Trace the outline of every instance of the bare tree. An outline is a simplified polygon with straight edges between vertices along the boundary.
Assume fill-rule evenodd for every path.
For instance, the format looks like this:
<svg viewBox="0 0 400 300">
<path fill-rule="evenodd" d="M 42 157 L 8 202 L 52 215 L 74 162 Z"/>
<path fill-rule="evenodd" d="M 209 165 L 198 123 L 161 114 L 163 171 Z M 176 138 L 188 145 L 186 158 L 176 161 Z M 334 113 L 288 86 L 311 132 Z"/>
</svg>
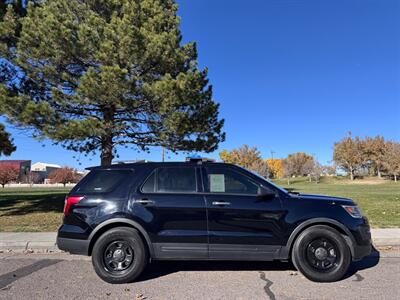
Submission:
<svg viewBox="0 0 400 300">
<path fill-rule="evenodd" d="M 292 161 L 287 159 L 284 159 L 282 162 L 282 163 L 284 174 L 284 175 L 287 179 L 287 182 L 289 186 L 290 184 L 290 178 L 294 176 L 295 174 L 295 167 Z"/>
<path fill-rule="evenodd" d="M 301 174 L 303 175 L 307 175 L 309 178 L 310 183 L 312 179 L 312 175 L 316 166 L 316 162 L 317 163 L 314 159 L 309 159 L 304 162 L 304 163 L 301 167 Z"/>
<path fill-rule="evenodd" d="M 4 188 L 6 184 L 11 183 L 9 182 L 17 181 L 17 180 L 19 176 L 19 168 L 16 166 L 9 164 L 0 164 L 0 183 L 2 186 Z"/>
<path fill-rule="evenodd" d="M 24 181 L 30 185 L 31 186 L 36 183 L 38 183 L 39 175 L 37 173 L 30 171 L 29 172 L 28 171 L 24 177 Z"/>
<path fill-rule="evenodd" d="M 269 169 L 267 164 L 264 160 L 260 159 L 255 161 L 251 164 L 251 165 L 249 169 L 266 178 L 270 177 L 269 176 Z"/>
<path fill-rule="evenodd" d="M 329 176 L 331 175 L 335 175 L 337 170 L 336 166 L 332 165 L 324 165 L 326 166 L 322 166 L 323 170 L 323 172 L 322 173 Z"/>
<path fill-rule="evenodd" d="M 282 163 L 285 176 L 288 180 L 288 184 L 290 184 L 290 177 L 297 176 L 306 176 L 310 174 L 313 164 L 314 158 L 311 156 L 303 152 L 299 152 L 292 154 L 288 155 L 288 157 L 284 159 Z"/>
<path fill-rule="evenodd" d="M 62 167 L 64 168 L 57 169 L 52 172 L 49 176 L 50 182 L 55 183 L 62 183 L 65 187 L 67 183 L 75 183 L 80 180 L 79 179 L 79 175 L 75 169 L 67 167 Z"/>
<path fill-rule="evenodd" d="M 313 167 L 310 174 L 310 178 L 314 179 L 316 183 L 319 183 L 322 175 L 323 175 L 324 171 L 324 168 L 318 161 L 314 161 L 313 166 Z"/>
</svg>

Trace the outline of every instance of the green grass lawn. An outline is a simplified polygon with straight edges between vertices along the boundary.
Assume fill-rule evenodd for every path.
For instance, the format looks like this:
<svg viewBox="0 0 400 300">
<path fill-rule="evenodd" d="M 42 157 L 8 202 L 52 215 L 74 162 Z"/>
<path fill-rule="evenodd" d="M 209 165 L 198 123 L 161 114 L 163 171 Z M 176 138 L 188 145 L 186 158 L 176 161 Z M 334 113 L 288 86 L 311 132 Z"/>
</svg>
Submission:
<svg viewBox="0 0 400 300">
<path fill-rule="evenodd" d="M 351 183 L 345 179 L 340 179 L 326 178 L 319 184 L 309 182 L 303 178 L 295 178 L 288 187 L 286 180 L 277 180 L 276 183 L 283 187 L 298 192 L 338 196 L 350 198 L 355 200 L 369 219 L 372 227 L 400 227 L 400 182 L 397 183 L 386 181 L 382 183 L 370 182 L 368 180 Z M 59 188 L 6 188 L 0 190 L 0 231 L 55 231 L 60 225 L 62 221 L 62 213 L 65 196 L 69 189 Z"/>
<path fill-rule="evenodd" d="M 378 228 L 396 227 L 400 227 L 400 182 L 396 182 L 373 180 L 374 181 L 364 180 L 360 180 L 353 183 L 346 179 L 327 178 L 323 178 L 322 182 L 318 184 L 314 182 L 310 183 L 304 178 L 294 178 L 289 186 L 286 180 L 278 180 L 274 182 L 284 188 L 293 190 L 294 192 L 339 196 L 349 198 L 355 200 L 369 220 L 372 227 Z"/>
<path fill-rule="evenodd" d="M 70 188 L 8 188 L 0 189 L 0 231 L 24 231 L 29 232 L 54 231 L 62 224 L 62 214 L 65 197 Z"/>
</svg>

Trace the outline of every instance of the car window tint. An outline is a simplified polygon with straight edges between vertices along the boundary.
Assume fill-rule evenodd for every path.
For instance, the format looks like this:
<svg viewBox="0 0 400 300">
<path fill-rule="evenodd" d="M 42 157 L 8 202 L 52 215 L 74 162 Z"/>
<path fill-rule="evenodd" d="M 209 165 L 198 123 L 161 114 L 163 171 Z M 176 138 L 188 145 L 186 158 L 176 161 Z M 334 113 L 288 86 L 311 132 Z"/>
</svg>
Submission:
<svg viewBox="0 0 400 300">
<path fill-rule="evenodd" d="M 155 192 L 155 172 L 153 172 L 147 179 L 145 183 L 142 187 L 142 192 L 146 193 L 150 193 Z"/>
<path fill-rule="evenodd" d="M 131 171 L 127 170 L 96 170 L 90 172 L 78 186 L 76 191 L 84 193 L 106 193 L 111 191 L 119 185 L 127 178 L 132 177 Z"/>
<path fill-rule="evenodd" d="M 195 168 L 185 167 L 171 167 L 169 168 L 159 168 L 157 171 L 157 177 L 156 192 L 196 192 L 196 181 Z"/>
<path fill-rule="evenodd" d="M 215 193 L 221 193 L 244 194 L 252 194 L 257 195 L 260 186 L 253 182 L 250 178 L 232 170 L 223 168 L 207 168 L 207 177 L 208 181 L 207 188 L 208 192 Z"/>
</svg>

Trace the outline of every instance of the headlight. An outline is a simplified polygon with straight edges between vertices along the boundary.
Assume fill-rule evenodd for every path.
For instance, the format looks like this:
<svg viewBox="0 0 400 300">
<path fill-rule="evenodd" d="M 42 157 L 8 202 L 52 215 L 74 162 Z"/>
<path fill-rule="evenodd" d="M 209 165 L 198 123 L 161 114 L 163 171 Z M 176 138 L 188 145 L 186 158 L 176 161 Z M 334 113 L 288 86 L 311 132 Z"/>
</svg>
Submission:
<svg viewBox="0 0 400 300">
<path fill-rule="evenodd" d="M 357 218 L 362 218 L 362 213 L 358 206 L 350 206 L 342 205 L 342 206 L 348 214 L 349 213 L 352 217 Z"/>
</svg>

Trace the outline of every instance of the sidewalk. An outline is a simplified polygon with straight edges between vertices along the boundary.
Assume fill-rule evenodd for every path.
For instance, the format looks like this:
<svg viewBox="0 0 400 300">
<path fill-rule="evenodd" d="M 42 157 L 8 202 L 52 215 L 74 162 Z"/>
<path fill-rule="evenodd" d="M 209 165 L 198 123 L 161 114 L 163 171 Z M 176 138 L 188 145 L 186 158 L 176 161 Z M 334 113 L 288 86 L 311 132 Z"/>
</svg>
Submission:
<svg viewBox="0 0 400 300">
<path fill-rule="evenodd" d="M 5 252 L 10 250 L 15 251 L 19 251 L 52 252 L 59 251 L 56 245 L 56 232 L 41 232 L 37 233 L 19 232 L 0 232 L 0 251 Z M 374 245 L 378 247 L 383 246 L 400 246 L 400 228 L 392 228 L 388 229 L 372 229 L 371 231 Z"/>
<path fill-rule="evenodd" d="M 32 251 L 49 252 L 60 251 L 56 245 L 56 239 L 57 233 L 55 232 L 0 232 L 0 251 L 5 252 L 9 250 L 16 251 Z"/>
<path fill-rule="evenodd" d="M 371 233 L 374 245 L 377 246 L 400 246 L 400 228 L 389 228 L 387 229 L 371 229 Z"/>
</svg>

